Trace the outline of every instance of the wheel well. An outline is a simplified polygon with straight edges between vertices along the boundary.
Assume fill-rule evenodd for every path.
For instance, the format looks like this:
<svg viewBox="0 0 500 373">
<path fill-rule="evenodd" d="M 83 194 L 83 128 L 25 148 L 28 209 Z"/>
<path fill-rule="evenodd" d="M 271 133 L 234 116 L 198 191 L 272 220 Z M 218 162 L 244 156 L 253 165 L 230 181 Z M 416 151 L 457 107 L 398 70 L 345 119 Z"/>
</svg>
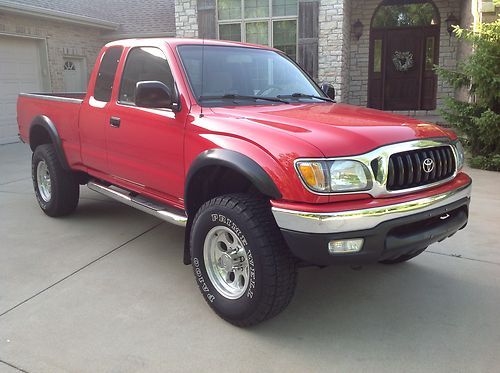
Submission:
<svg viewBox="0 0 500 373">
<path fill-rule="evenodd" d="M 256 194 L 261 194 L 257 189 L 250 181 L 247 177 L 240 173 L 227 167 L 219 166 L 208 166 L 201 169 L 191 178 L 186 195 L 186 211 L 190 217 L 207 201 L 218 196 L 231 193 L 246 192 Z"/>
<path fill-rule="evenodd" d="M 29 142 L 31 150 L 34 151 L 39 145 L 46 144 L 51 144 L 52 140 L 48 131 L 48 130 L 43 127 L 39 125 L 36 125 L 31 129 L 30 134 Z"/>
</svg>

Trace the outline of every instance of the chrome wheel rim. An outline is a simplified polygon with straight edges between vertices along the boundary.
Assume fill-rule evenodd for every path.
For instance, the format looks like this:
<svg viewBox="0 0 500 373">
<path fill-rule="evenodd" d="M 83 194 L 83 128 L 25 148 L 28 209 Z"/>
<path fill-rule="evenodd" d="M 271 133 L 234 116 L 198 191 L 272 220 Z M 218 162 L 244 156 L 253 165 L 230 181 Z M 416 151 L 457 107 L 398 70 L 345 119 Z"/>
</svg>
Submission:
<svg viewBox="0 0 500 373">
<path fill-rule="evenodd" d="M 51 180 L 49 171 L 46 162 L 42 160 L 38 163 L 37 168 L 37 173 L 36 171 L 38 190 L 40 195 L 44 202 L 49 202 L 51 198 Z"/>
<path fill-rule="evenodd" d="M 238 299 L 244 294 L 248 287 L 249 281 L 249 265 L 246 251 L 241 241 L 235 233 L 227 227 L 221 226 L 216 226 L 209 231 L 205 239 L 204 246 L 204 258 L 205 268 L 211 282 L 220 294 L 229 299 Z"/>
</svg>

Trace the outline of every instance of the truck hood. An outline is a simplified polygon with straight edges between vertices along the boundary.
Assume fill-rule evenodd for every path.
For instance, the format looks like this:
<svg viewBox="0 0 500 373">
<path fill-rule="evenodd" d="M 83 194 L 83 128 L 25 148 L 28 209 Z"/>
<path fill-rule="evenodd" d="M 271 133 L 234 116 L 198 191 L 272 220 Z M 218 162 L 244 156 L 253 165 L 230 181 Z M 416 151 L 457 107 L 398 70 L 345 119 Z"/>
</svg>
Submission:
<svg viewBox="0 0 500 373">
<path fill-rule="evenodd" d="M 405 116 L 392 114 L 387 112 L 348 105 L 323 103 L 313 104 L 305 104 L 246 106 L 240 106 L 211 109 L 215 116 L 221 116 L 227 119 L 233 118 L 252 122 L 256 127 L 265 126 L 298 138 L 314 146 L 327 157 L 344 156 L 360 154 L 367 152 L 383 145 L 425 138 L 446 137 L 456 137 L 453 133 L 433 124 L 426 123 Z M 258 129 L 254 128 L 252 137 L 259 141 Z"/>
</svg>

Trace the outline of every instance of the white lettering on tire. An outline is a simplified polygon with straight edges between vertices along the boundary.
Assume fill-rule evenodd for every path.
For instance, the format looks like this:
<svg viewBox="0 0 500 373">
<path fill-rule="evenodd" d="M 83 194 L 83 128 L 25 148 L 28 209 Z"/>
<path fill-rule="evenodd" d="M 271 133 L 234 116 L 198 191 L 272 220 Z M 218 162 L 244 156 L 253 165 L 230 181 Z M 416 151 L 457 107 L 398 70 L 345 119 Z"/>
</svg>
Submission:
<svg viewBox="0 0 500 373">
<path fill-rule="evenodd" d="M 214 295 L 209 293 L 209 288 L 204 279 L 202 272 L 200 268 L 200 263 L 198 258 L 193 258 L 193 263 L 195 267 L 195 272 L 197 279 L 200 284 L 201 289 L 205 292 L 208 300 L 213 303 L 215 299 Z"/>
</svg>

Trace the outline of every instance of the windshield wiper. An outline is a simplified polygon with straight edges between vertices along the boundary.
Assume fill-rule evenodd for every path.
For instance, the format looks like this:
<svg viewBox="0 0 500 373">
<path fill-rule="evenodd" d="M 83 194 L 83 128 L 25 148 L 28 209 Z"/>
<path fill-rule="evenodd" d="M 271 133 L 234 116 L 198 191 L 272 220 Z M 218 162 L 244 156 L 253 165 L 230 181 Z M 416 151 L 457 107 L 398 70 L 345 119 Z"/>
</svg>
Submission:
<svg viewBox="0 0 500 373">
<path fill-rule="evenodd" d="M 289 102 L 281 99 L 279 97 L 275 97 L 255 96 L 249 95 L 229 94 L 223 94 L 225 95 L 213 96 L 200 96 L 199 99 L 203 101 L 204 100 L 230 99 L 234 100 L 235 99 L 243 99 L 262 100 L 274 102 L 278 102 L 282 103 L 289 104 Z"/>
<path fill-rule="evenodd" d="M 319 96 L 315 95 L 311 95 L 302 93 L 294 93 L 290 95 L 279 95 L 276 97 L 281 98 L 303 98 L 318 99 L 323 101 L 332 102 L 336 102 L 330 98 L 326 97 Z"/>
</svg>

